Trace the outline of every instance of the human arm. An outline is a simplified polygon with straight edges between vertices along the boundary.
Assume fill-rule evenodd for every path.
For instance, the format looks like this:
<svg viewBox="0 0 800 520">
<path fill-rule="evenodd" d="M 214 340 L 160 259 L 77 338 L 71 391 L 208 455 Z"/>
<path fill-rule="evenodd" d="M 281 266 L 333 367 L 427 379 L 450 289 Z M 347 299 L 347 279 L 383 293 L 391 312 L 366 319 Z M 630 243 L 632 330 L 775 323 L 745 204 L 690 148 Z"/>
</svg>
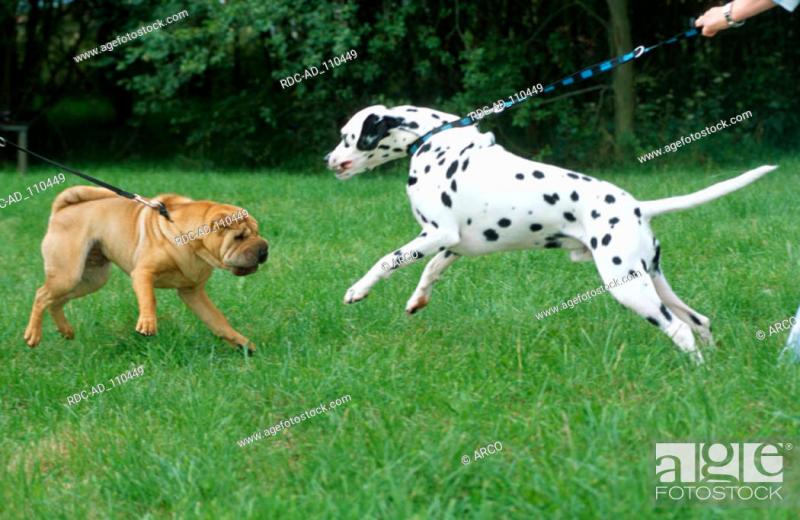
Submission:
<svg viewBox="0 0 800 520">
<path fill-rule="evenodd" d="M 709 9 L 696 20 L 695 27 L 702 27 L 702 34 L 710 38 L 720 31 L 730 28 L 725 16 L 726 6 L 720 6 Z M 731 19 L 736 22 L 742 21 L 761 13 L 774 7 L 778 4 L 771 0 L 733 0 L 731 8 Z M 796 6 L 795 1 L 790 2 Z"/>
</svg>

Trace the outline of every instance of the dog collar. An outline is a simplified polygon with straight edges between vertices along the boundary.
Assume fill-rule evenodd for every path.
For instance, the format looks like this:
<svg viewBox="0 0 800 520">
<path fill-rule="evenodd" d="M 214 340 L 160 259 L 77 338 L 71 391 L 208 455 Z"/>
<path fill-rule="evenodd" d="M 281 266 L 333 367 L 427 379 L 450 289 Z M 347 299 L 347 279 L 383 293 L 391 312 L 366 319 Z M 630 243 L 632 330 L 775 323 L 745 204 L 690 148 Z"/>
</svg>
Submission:
<svg viewBox="0 0 800 520">
<path fill-rule="evenodd" d="M 449 122 L 439 126 L 421 136 L 407 147 L 407 154 L 413 156 L 418 151 L 420 147 L 433 137 L 437 133 L 453 128 L 458 128 L 470 126 L 475 122 L 470 115 L 453 122 Z"/>
</svg>

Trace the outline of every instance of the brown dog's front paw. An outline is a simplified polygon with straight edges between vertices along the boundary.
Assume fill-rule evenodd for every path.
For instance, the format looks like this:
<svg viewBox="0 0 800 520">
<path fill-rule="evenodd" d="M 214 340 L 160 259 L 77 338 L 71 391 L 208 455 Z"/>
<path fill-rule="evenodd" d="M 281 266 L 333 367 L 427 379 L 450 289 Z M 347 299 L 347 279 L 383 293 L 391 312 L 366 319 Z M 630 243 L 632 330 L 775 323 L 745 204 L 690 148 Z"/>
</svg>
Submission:
<svg viewBox="0 0 800 520">
<path fill-rule="evenodd" d="M 30 348 L 34 348 L 40 343 L 41 339 L 41 330 L 34 327 L 28 327 L 25 332 L 24 337 L 26 343 Z"/>
<path fill-rule="evenodd" d="M 238 350 L 243 351 L 248 355 L 254 354 L 256 350 L 256 346 L 248 339 L 242 336 L 237 334 L 237 336 L 222 338 L 227 342 L 234 348 Z"/>
<path fill-rule="evenodd" d="M 59 328 L 59 331 L 63 338 L 67 340 L 71 340 L 75 338 L 74 330 L 69 326 L 65 326 L 67 327 Z"/>
<path fill-rule="evenodd" d="M 157 321 L 155 317 L 142 317 L 140 316 L 137 323 L 135 330 L 140 334 L 147 336 L 154 336 L 157 332 Z"/>
<path fill-rule="evenodd" d="M 237 350 L 242 352 L 247 356 L 249 357 L 254 355 L 255 351 L 255 347 L 250 344 L 246 345 L 240 344 L 236 346 Z"/>
<path fill-rule="evenodd" d="M 243 337 L 237 340 L 237 348 L 246 351 L 247 355 L 253 355 L 256 350 L 256 346 L 248 339 Z"/>
</svg>

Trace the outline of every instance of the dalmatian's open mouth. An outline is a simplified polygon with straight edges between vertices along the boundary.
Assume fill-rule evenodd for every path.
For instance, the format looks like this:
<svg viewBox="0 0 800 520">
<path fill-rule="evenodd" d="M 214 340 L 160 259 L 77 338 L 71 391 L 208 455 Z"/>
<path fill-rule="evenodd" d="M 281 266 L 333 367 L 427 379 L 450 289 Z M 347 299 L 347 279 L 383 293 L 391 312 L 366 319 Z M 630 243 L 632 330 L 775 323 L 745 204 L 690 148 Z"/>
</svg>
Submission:
<svg viewBox="0 0 800 520">
<path fill-rule="evenodd" d="M 347 160 L 349 161 L 344 161 L 334 167 L 335 175 L 337 179 L 344 180 L 350 178 L 353 174 L 349 171 L 354 161 Z"/>
</svg>

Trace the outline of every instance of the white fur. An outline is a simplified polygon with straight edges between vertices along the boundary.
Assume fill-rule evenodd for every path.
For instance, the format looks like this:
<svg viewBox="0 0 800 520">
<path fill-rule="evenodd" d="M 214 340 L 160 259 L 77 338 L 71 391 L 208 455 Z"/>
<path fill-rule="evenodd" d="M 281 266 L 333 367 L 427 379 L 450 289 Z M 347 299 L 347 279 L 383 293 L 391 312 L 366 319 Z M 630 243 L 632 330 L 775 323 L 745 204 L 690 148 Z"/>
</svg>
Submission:
<svg viewBox="0 0 800 520">
<path fill-rule="evenodd" d="M 344 303 L 354 303 L 366 297 L 374 284 L 391 275 L 394 269 L 384 270 L 381 263 L 401 267 L 424 257 L 432 257 L 405 309 L 411 314 L 428 304 L 433 284 L 459 256 L 474 256 L 501 251 L 557 247 L 569 250 L 573 261 L 593 259 L 605 283 L 638 270 L 645 275 L 609 290 L 617 300 L 664 331 L 680 349 L 692 355 L 696 362 L 703 362 L 692 332 L 696 331 L 704 342 L 713 343 L 709 320 L 686 305 L 671 289 L 659 268 L 660 248 L 649 225 L 650 217 L 699 205 L 749 184 L 776 167 L 765 166 L 689 195 L 642 202 L 616 186 L 563 168 L 518 157 L 496 144 L 492 133 L 482 133 L 475 127 L 450 129 L 435 135 L 411 157 L 407 190 L 413 214 L 422 228 L 421 235 L 383 257 L 345 293 Z M 327 157 L 328 165 L 343 180 L 392 160 L 406 157 L 406 147 L 428 131 L 459 116 L 419 107 L 402 106 L 389 109 L 379 105 L 360 110 L 342 129 L 343 140 Z M 394 257 L 415 257 L 409 262 L 393 262 Z"/>
</svg>

